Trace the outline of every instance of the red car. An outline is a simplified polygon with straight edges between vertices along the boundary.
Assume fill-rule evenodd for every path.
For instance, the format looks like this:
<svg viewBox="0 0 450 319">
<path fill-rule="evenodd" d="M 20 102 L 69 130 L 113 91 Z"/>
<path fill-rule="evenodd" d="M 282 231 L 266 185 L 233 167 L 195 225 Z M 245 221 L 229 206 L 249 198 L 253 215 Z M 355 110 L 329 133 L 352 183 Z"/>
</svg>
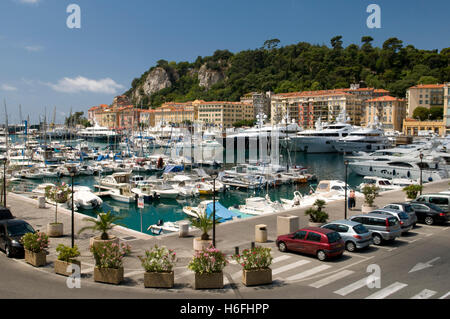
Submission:
<svg viewBox="0 0 450 319">
<path fill-rule="evenodd" d="M 291 234 L 278 236 L 276 243 L 280 251 L 284 252 L 288 250 L 296 251 L 302 253 L 316 255 L 318 259 L 322 261 L 330 257 L 342 256 L 345 249 L 345 243 L 338 232 L 323 228 L 313 227 L 307 227 L 299 230 Z"/>
</svg>

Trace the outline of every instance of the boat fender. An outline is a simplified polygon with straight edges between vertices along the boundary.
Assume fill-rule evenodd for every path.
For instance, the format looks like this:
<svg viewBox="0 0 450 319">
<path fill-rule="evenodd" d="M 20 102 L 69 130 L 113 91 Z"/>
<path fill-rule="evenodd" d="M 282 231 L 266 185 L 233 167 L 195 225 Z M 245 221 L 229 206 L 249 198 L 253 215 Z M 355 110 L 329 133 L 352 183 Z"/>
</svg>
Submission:
<svg viewBox="0 0 450 319">
<path fill-rule="evenodd" d="M 428 179 L 429 182 L 432 182 L 433 180 L 434 179 L 430 176 Z"/>
<path fill-rule="evenodd" d="M 408 179 L 411 175 L 409 170 L 407 173 L 407 174 Z"/>
</svg>

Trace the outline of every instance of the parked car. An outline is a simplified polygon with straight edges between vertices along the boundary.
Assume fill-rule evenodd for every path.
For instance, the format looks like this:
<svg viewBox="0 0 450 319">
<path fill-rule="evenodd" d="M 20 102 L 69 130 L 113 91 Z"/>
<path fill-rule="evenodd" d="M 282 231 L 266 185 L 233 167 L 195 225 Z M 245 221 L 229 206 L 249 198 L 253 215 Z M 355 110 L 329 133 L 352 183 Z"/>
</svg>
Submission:
<svg viewBox="0 0 450 319">
<path fill-rule="evenodd" d="M 21 242 L 21 237 L 27 233 L 35 233 L 33 227 L 23 220 L 13 219 L 0 220 L 0 249 L 4 250 L 8 258 L 9 257 L 19 255 L 23 255 L 24 251 L 24 248 Z"/>
<path fill-rule="evenodd" d="M 357 249 L 361 249 L 369 246 L 373 243 L 372 234 L 363 224 L 348 220 L 337 220 L 322 226 L 321 228 L 326 228 L 338 232 L 344 241 L 346 250 L 352 252 Z"/>
<path fill-rule="evenodd" d="M 0 220 L 10 219 L 14 219 L 14 217 L 9 209 L 5 207 L 0 206 Z"/>
<path fill-rule="evenodd" d="M 307 227 L 290 234 L 282 235 L 277 237 L 276 243 L 280 251 L 285 252 L 289 250 L 317 256 L 319 260 L 323 261 L 328 258 L 342 256 L 345 250 L 345 244 L 338 232 L 327 229 L 316 227 Z"/>
<path fill-rule="evenodd" d="M 393 216 L 397 218 L 400 224 L 402 234 L 407 232 L 411 230 L 413 226 L 413 221 L 409 215 L 407 213 L 392 209 L 385 208 L 381 209 L 377 209 L 373 211 L 369 212 L 375 214 L 379 214 Z"/>
<path fill-rule="evenodd" d="M 417 222 L 417 217 L 415 211 L 412 206 L 409 202 L 406 202 L 402 203 L 392 203 L 387 205 L 382 208 L 385 208 L 392 209 L 404 212 L 408 214 L 412 220 L 413 227 L 415 227 Z"/>
<path fill-rule="evenodd" d="M 421 222 L 423 222 L 428 225 L 432 225 L 436 223 L 445 223 L 450 220 L 450 213 L 444 211 L 443 209 L 436 205 L 424 202 L 420 202 L 412 201 L 411 204 L 415 211 L 418 219 Z"/>
<path fill-rule="evenodd" d="M 349 218 L 351 219 L 349 220 L 363 224 L 368 229 L 372 232 L 373 242 L 376 245 L 380 245 L 389 240 L 392 241 L 401 235 L 401 230 L 400 223 L 396 217 L 388 215 L 367 213 L 369 214 L 356 215 Z"/>
<path fill-rule="evenodd" d="M 414 200 L 415 202 L 419 202 L 435 204 L 441 208 L 446 212 L 450 212 L 450 204 L 449 206 L 450 200 L 450 194 L 436 193 L 434 194 L 429 194 L 421 195 Z"/>
</svg>

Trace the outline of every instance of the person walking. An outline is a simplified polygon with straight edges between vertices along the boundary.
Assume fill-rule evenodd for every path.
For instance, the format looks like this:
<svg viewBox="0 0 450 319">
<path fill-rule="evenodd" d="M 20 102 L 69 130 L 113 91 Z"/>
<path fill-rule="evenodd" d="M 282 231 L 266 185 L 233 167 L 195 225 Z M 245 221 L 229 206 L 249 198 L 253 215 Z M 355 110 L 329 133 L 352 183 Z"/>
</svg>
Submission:
<svg viewBox="0 0 450 319">
<path fill-rule="evenodd" d="M 348 206 L 350 210 L 353 210 L 354 206 L 355 208 L 356 202 L 356 195 L 354 190 L 350 190 L 350 192 L 348 200 Z"/>
</svg>

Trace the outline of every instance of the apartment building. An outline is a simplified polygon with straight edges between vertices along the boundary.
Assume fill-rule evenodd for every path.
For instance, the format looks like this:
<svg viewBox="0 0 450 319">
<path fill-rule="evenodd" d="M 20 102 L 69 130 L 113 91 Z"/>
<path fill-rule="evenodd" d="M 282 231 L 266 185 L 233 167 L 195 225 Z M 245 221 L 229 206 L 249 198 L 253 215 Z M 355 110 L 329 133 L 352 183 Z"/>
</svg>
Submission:
<svg viewBox="0 0 450 319">
<path fill-rule="evenodd" d="M 240 102 L 243 103 L 248 104 L 252 104 L 254 109 L 254 117 L 256 118 L 257 114 L 261 112 L 263 112 L 269 118 L 270 118 L 271 112 L 271 97 L 274 93 L 269 91 L 265 93 L 259 92 L 251 92 L 246 94 L 240 98 Z"/>
<path fill-rule="evenodd" d="M 197 118 L 197 108 L 199 103 L 204 101 L 196 101 L 190 102 L 181 103 L 169 102 L 165 103 L 160 107 L 155 109 L 154 116 L 154 120 L 157 125 L 162 123 L 169 124 L 180 124 L 184 123 L 188 121 L 193 123 Z"/>
<path fill-rule="evenodd" d="M 450 82 L 445 84 L 444 85 L 444 110 L 443 114 L 444 119 L 445 131 L 445 135 L 446 135 L 450 134 Z"/>
<path fill-rule="evenodd" d="M 224 128 L 228 128 L 232 127 L 233 123 L 243 120 L 252 120 L 255 118 L 253 104 L 238 102 L 216 101 L 209 102 L 201 101 L 197 103 L 198 116 L 198 120 L 206 124 L 212 124 Z"/>
<path fill-rule="evenodd" d="M 143 110 L 141 111 L 140 120 L 140 124 L 144 126 L 145 127 L 154 127 L 155 125 L 155 113 L 156 111 L 152 109 L 148 109 L 150 110 Z"/>
<path fill-rule="evenodd" d="M 422 121 L 411 118 L 406 118 L 403 122 L 403 134 L 410 136 L 418 136 L 419 132 L 423 131 L 432 132 L 440 136 L 444 136 L 446 133 L 446 128 L 445 124 L 442 120 L 430 121 L 432 120 Z"/>
<path fill-rule="evenodd" d="M 418 107 L 422 107 L 429 108 L 433 106 L 444 106 L 444 84 L 421 84 L 409 88 L 406 93 L 407 105 L 407 116 L 412 118 L 414 110 Z"/>
<path fill-rule="evenodd" d="M 384 130 L 391 130 L 402 131 L 403 121 L 406 116 L 406 100 L 397 98 L 390 96 L 382 96 L 377 98 L 367 100 L 365 110 L 365 123 L 370 123 L 375 121 L 377 116 L 379 122 L 382 123 Z"/>
</svg>

